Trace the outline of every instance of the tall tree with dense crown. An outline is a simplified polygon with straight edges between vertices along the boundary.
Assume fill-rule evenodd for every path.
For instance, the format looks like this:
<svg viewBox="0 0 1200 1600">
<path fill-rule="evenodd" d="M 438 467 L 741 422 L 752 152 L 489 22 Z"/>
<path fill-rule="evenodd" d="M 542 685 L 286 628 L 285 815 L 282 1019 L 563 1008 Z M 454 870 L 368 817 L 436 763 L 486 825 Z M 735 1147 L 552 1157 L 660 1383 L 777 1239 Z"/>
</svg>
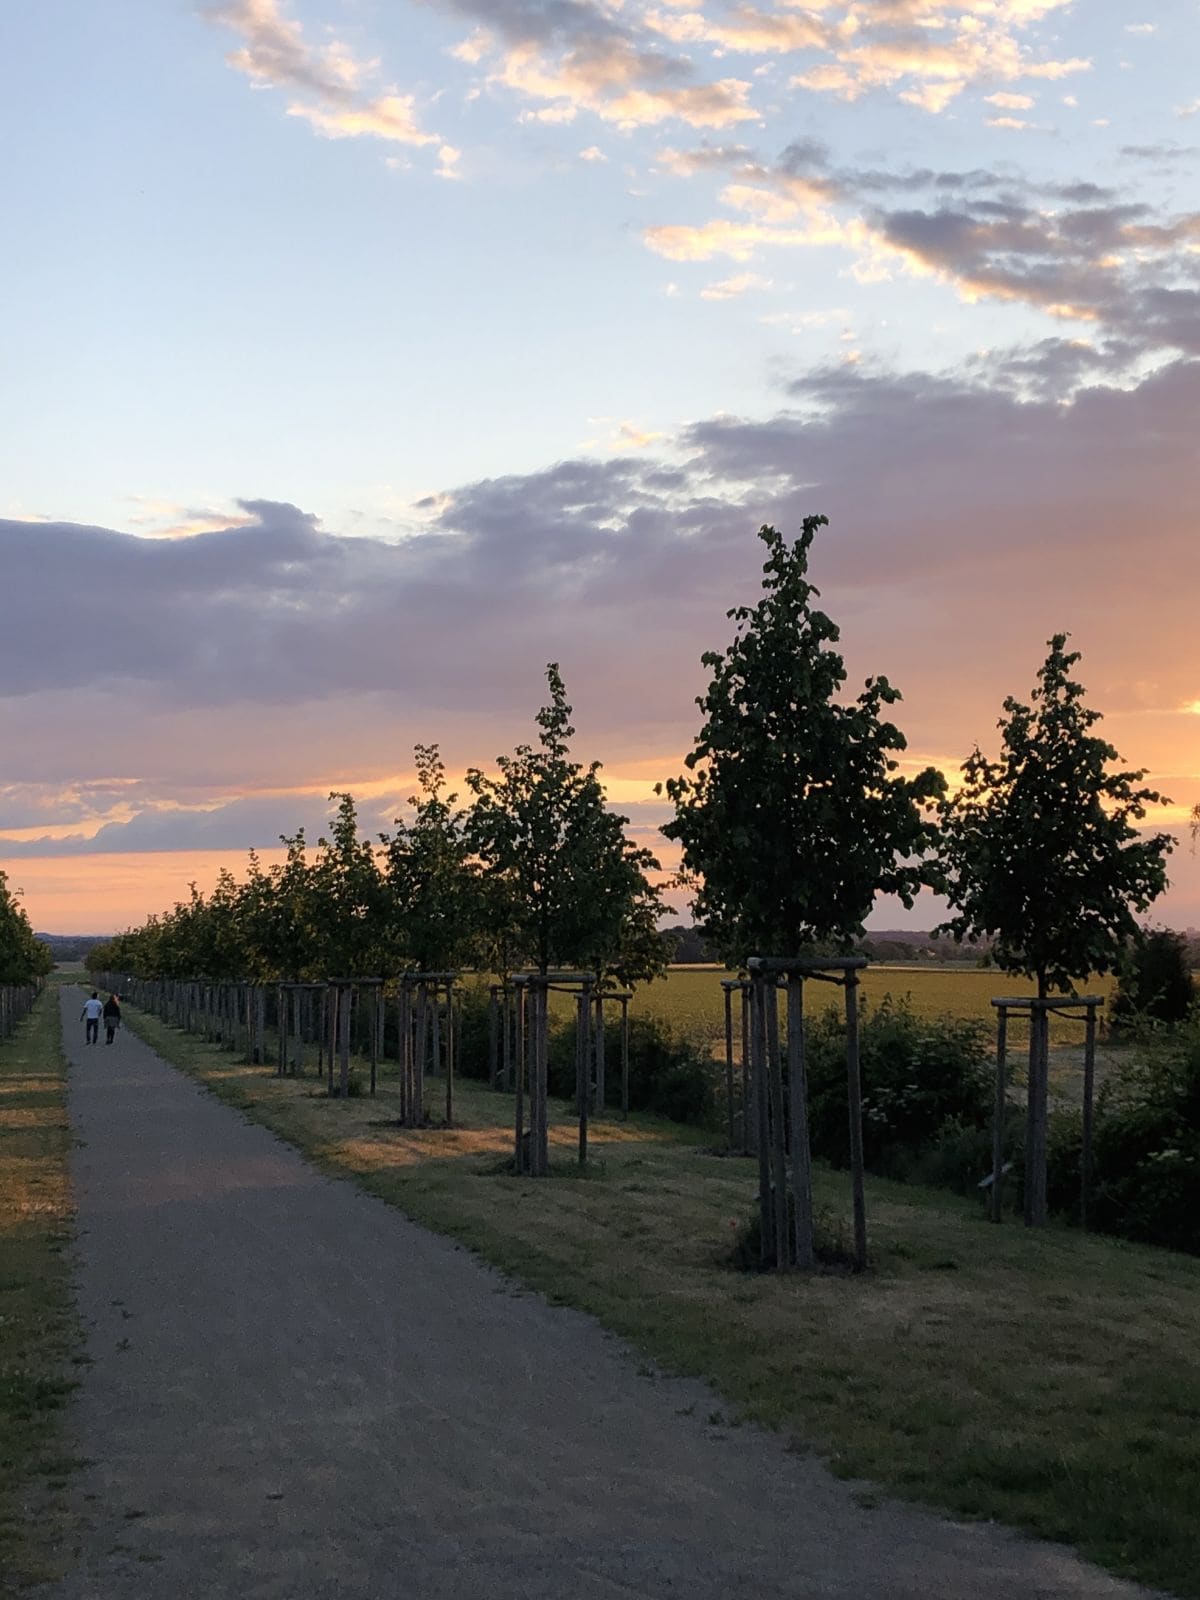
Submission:
<svg viewBox="0 0 1200 1600">
<path fill-rule="evenodd" d="M 1144 771 L 1111 770 L 1120 758 L 1115 748 L 1092 731 L 1102 714 L 1084 705 L 1084 687 L 1070 675 L 1080 653 L 1066 651 L 1067 634 L 1054 635 L 1028 706 L 1011 696 L 1005 699 L 1000 758 L 992 762 L 976 748 L 964 764 L 962 787 L 942 802 L 942 856 L 948 897 L 956 914 L 940 928 L 956 939 L 990 936 L 993 957 L 1002 969 L 1036 979 L 1039 996 L 1070 988 L 1077 978 L 1114 970 L 1127 943 L 1138 936 L 1136 913 L 1144 912 L 1167 885 L 1165 858 L 1175 843 L 1169 833 L 1144 834 L 1138 829 L 1151 805 L 1170 803 L 1143 784 Z"/>
<path fill-rule="evenodd" d="M 796 955 L 823 943 L 845 951 L 858 938 L 877 893 L 895 894 L 907 907 L 933 871 L 926 860 L 935 836 L 922 811 L 944 788 L 933 768 L 905 778 L 896 759 L 906 740 L 885 713 L 901 696 L 884 677 L 870 677 L 856 700 L 841 698 L 846 674 L 835 623 L 812 603 L 820 592 L 808 580 L 809 551 L 825 516 L 809 516 L 793 545 L 772 526 L 758 533 L 768 549 L 761 601 L 729 611 L 738 628 L 728 649 L 701 657 L 713 678 L 698 702 L 705 721 L 685 762 L 689 773 L 660 785 L 676 808 L 663 834 L 681 844 L 683 868 L 693 885 L 696 920 L 728 959 L 753 953 Z"/>
</svg>

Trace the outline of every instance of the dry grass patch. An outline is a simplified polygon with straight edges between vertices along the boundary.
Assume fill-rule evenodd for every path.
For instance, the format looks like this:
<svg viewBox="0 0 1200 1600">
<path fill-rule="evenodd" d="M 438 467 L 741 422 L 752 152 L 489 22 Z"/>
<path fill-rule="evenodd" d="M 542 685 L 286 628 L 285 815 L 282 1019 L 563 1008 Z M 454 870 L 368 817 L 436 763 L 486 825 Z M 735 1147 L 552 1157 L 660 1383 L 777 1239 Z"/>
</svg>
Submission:
<svg viewBox="0 0 1200 1600">
<path fill-rule="evenodd" d="M 974 1202 L 874 1179 L 868 1189 L 873 1268 L 868 1275 L 766 1276 L 734 1271 L 730 1248 L 756 1193 L 755 1164 L 706 1153 L 706 1135 L 643 1117 L 591 1129 L 592 1166 L 585 1177 L 573 1165 L 575 1124 L 561 1116 L 554 1125 L 555 1174 L 548 1182 L 513 1177 L 501 1169 L 511 1147 L 511 1100 L 472 1082 L 459 1085 L 459 1127 L 407 1131 L 392 1126 L 395 1093 L 385 1076 L 377 1099 L 327 1100 L 310 1080 L 279 1080 L 145 1018 L 134 1023 L 153 1045 L 336 1173 L 352 1177 L 417 1220 L 459 1240 L 548 1297 L 590 1311 L 667 1370 L 710 1380 L 736 1416 L 786 1430 L 839 1472 L 966 1516 L 994 1518 L 1070 1544 L 1117 1572 L 1200 1597 L 1200 1540 L 1195 1513 L 1200 1475 L 1200 1371 L 1194 1331 L 1200 1323 L 1200 1262 L 1055 1227 L 1034 1235 L 1017 1226 L 991 1227 Z M 826 1232 L 850 1232 L 845 1178 L 821 1171 L 815 1190 Z"/>
<path fill-rule="evenodd" d="M 65 1103 L 65 1067 L 60 1048 L 57 993 L 50 988 L 14 1037 L 0 1046 L 0 1567 L 10 1591 L 55 1575 L 65 1519 L 62 1492 L 75 1462 L 64 1456 L 59 1423 L 62 1406 L 74 1385 L 70 1360 L 77 1341 L 67 1262 L 71 1216 L 67 1166 L 70 1136 Z"/>
</svg>

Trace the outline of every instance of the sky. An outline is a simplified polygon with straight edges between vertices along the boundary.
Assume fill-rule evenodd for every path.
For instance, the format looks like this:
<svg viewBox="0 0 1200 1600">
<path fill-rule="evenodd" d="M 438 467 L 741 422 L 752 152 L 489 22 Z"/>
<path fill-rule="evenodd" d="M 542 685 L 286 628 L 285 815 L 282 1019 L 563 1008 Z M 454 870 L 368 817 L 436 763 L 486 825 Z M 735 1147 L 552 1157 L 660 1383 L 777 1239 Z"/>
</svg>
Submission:
<svg viewBox="0 0 1200 1600">
<path fill-rule="evenodd" d="M 829 516 L 811 564 L 856 684 L 882 672 L 901 690 L 907 761 L 954 772 L 976 743 L 994 752 L 1004 696 L 1028 697 L 1051 633 L 1068 631 L 1103 732 L 1171 801 L 1152 820 L 1180 836 L 1157 921 L 1200 925 L 1200 863 L 1187 845 L 1186 813 L 1200 798 L 1200 649 L 1197 645 L 1200 369 L 1200 7 L 1195 0 L 420 0 L 43 0 L 0 10 L 0 863 L 41 931 L 106 932 L 139 922 L 300 827 L 320 833 L 330 790 L 352 790 L 370 831 L 388 827 L 412 791 L 412 744 L 436 741 L 455 775 L 532 737 L 548 661 L 559 661 L 575 711 L 577 755 L 602 760 L 610 795 L 669 866 L 654 781 L 676 774 L 697 729 L 703 653 L 729 642 L 727 610 L 759 593 L 763 522 L 794 533 L 807 512 Z M 921 899 L 910 913 L 881 903 L 875 925 L 930 927 L 940 908 Z"/>
</svg>

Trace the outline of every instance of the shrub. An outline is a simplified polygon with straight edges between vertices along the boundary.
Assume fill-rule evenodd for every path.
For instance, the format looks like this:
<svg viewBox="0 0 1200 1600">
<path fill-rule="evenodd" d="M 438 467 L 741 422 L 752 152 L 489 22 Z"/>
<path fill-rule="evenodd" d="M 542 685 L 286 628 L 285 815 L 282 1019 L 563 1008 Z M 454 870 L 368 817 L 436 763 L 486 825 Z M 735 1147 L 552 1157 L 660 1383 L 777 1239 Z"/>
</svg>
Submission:
<svg viewBox="0 0 1200 1600">
<path fill-rule="evenodd" d="M 948 1017 L 923 1022 L 914 1017 L 908 1003 L 888 998 L 876 1009 L 864 1015 L 859 1031 L 863 1087 L 864 1156 L 869 1170 L 892 1176 L 907 1176 L 916 1157 L 933 1149 L 946 1126 L 980 1131 L 989 1125 L 992 1095 L 986 1031 L 982 1024 Z M 840 1167 L 849 1164 L 844 1021 L 832 1008 L 809 1024 L 807 1039 L 810 1127 L 814 1154 Z"/>
<path fill-rule="evenodd" d="M 1195 987 L 1190 968 L 1190 951 L 1185 937 L 1168 929 L 1146 930 L 1126 954 L 1119 971 L 1118 989 L 1112 1012 L 1114 1027 L 1125 1027 L 1141 1021 L 1171 1026 L 1185 1021 L 1195 1002 Z"/>
<path fill-rule="evenodd" d="M 932 1143 L 905 1160 L 902 1156 L 893 1158 L 893 1174 L 907 1181 L 951 1190 L 957 1193 L 985 1198 L 987 1192 L 979 1186 L 991 1174 L 993 1157 L 990 1113 L 986 1123 L 952 1118 L 945 1122 Z M 1021 1179 L 1024 1115 L 1022 1108 L 1010 1107 L 1006 1119 L 1003 1147 L 1004 1161 L 1012 1167 L 1003 1180 L 1006 1206 L 1013 1204 Z"/>
<path fill-rule="evenodd" d="M 715 1117 L 715 1066 L 708 1049 L 655 1016 L 629 1018 L 630 1108 L 663 1116 L 681 1123 L 706 1125 Z M 575 1095 L 575 1020 L 563 1019 L 551 1024 L 548 1072 L 550 1093 L 572 1101 Z M 606 1105 L 620 1106 L 621 1092 L 620 1054 L 620 1025 L 614 1021 L 605 1027 L 606 1083 Z"/>
<path fill-rule="evenodd" d="M 654 1113 L 682 1123 L 709 1124 L 716 1112 L 716 1072 L 707 1047 L 655 1017 L 631 1017 L 629 1024 L 630 1050 L 630 1109 Z M 489 1068 L 489 997 L 485 986 L 468 986 L 462 990 L 458 1024 L 459 1071 L 463 1076 L 487 1080 Z M 547 1079 L 551 1095 L 573 1102 L 575 1094 L 575 1022 L 573 1017 L 551 1017 Z M 619 1021 L 610 1020 L 605 1027 L 606 1105 L 619 1108 L 621 1097 L 621 1042 Z"/>
<path fill-rule="evenodd" d="M 1128 1239 L 1200 1254 L 1200 1033 L 1193 1031 L 1187 1040 L 1169 1047 L 1148 1045 L 1105 1084 L 1098 1101 L 1093 1147 L 1093 1165 L 1089 1209 L 1089 1226 Z M 1052 1208 L 1077 1216 L 1082 1152 L 1081 1119 L 1079 1112 L 1060 1113 L 1051 1120 L 1048 1196 Z"/>
</svg>

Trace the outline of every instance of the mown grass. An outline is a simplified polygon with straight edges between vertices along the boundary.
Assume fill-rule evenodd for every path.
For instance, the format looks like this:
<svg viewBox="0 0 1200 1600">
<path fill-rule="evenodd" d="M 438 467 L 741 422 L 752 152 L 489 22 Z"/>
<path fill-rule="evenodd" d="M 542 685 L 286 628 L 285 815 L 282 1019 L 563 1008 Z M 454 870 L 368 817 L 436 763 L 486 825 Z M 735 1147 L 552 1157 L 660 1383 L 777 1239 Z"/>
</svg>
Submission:
<svg viewBox="0 0 1200 1600">
<path fill-rule="evenodd" d="M 57 990 L 50 986 L 38 1000 L 32 1014 L 13 1037 L 0 1046 L 0 1592 L 8 1593 L 55 1575 L 65 1516 L 62 1493 L 75 1462 L 64 1454 L 60 1425 L 61 1409 L 74 1384 L 72 1358 L 78 1338 L 68 1274 L 71 1210 L 67 1168 L 70 1139 L 65 1100 L 65 1062 L 61 1053 Z"/>
<path fill-rule="evenodd" d="M 131 1024 L 162 1054 L 311 1155 L 550 1297 L 592 1313 L 668 1371 L 707 1379 L 724 1399 L 730 1420 L 751 1419 L 792 1434 L 796 1448 L 816 1451 L 836 1472 L 963 1516 L 994 1519 L 1067 1544 L 1116 1573 L 1200 1597 L 1200 1360 L 1200 1263 L 1168 1253 L 1053 1228 L 1032 1235 L 1016 1225 L 991 1227 L 971 1201 L 874 1179 L 867 1187 L 873 1268 L 866 1276 L 778 1277 L 740 1273 L 729 1265 L 731 1245 L 752 1204 L 756 1181 L 752 1163 L 708 1154 L 704 1134 L 647 1118 L 592 1124 L 593 1169 L 587 1181 L 571 1181 L 574 1126 L 558 1119 L 551 1132 L 559 1177 L 541 1183 L 504 1174 L 512 1101 L 472 1082 L 458 1085 L 459 1127 L 408 1132 L 394 1127 L 393 1087 L 384 1079 L 378 1099 L 328 1100 L 313 1079 L 282 1080 L 131 1011 Z M 849 1231 L 845 1178 L 821 1171 L 815 1188 L 826 1232 Z"/>
</svg>

